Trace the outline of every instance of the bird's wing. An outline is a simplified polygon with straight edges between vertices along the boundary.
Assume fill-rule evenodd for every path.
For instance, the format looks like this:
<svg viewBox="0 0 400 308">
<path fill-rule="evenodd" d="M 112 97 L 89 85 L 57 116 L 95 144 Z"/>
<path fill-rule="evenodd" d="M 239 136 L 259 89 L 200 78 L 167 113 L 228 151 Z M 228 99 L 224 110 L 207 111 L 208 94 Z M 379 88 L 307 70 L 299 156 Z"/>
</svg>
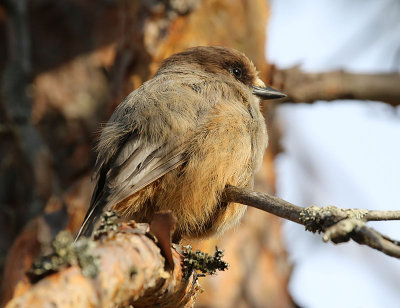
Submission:
<svg viewBox="0 0 400 308">
<path fill-rule="evenodd" d="M 95 225 L 103 212 L 109 210 L 113 206 L 159 178 L 169 171 L 184 163 L 184 155 L 181 147 L 177 146 L 165 155 L 165 144 L 150 144 L 144 141 L 136 132 L 131 133 L 119 150 L 109 162 L 104 162 L 100 167 L 97 175 L 98 179 L 96 187 L 93 194 L 90 207 L 77 237 L 78 239 L 81 235 L 90 236 Z"/>
<path fill-rule="evenodd" d="M 125 144 L 108 171 L 107 182 L 107 188 L 111 191 L 107 199 L 110 204 L 114 205 L 118 203 L 141 189 L 176 167 L 183 163 L 184 159 L 183 151 L 177 145 L 165 154 L 166 144 L 147 144 L 145 146 L 139 136 L 132 136 Z"/>
</svg>

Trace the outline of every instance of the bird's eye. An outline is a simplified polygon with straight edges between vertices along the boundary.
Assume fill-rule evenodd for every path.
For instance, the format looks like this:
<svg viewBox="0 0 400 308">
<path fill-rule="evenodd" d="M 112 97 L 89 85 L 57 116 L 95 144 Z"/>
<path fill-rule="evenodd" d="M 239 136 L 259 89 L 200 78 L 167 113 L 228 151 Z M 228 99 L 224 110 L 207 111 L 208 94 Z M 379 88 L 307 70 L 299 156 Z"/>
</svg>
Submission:
<svg viewBox="0 0 400 308">
<path fill-rule="evenodd" d="M 233 68 L 232 72 L 236 78 L 240 78 L 242 75 L 242 70 L 240 68 L 234 67 L 236 68 Z"/>
</svg>

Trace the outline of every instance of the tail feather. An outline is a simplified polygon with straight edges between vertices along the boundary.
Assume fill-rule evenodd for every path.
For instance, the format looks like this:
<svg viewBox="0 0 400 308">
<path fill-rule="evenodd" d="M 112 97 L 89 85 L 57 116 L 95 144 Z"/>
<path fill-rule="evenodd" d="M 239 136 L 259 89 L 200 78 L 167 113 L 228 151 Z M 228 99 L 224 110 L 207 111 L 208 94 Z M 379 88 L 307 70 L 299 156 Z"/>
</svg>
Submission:
<svg viewBox="0 0 400 308">
<path fill-rule="evenodd" d="M 86 237 L 91 237 L 95 227 L 99 221 L 105 204 L 103 204 L 102 200 L 99 200 L 99 201 L 92 205 L 88 212 L 87 213 L 81 227 L 76 236 L 75 241 L 76 242 L 79 238 L 83 236 Z"/>
</svg>

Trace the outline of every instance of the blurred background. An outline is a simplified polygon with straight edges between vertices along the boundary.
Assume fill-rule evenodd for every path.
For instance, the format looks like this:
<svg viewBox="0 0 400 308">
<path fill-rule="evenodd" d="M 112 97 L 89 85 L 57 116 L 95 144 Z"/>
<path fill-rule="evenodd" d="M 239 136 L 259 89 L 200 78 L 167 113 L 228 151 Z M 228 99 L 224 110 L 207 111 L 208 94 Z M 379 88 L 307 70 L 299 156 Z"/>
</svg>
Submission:
<svg viewBox="0 0 400 308">
<path fill-rule="evenodd" d="M 72 0 L 60 1 L 38 0 L 0 0 L 0 260 L 2 305 L 8 301 L 34 258 L 49 251 L 50 240 L 62 229 L 78 230 L 88 207 L 93 187 L 90 177 L 95 158 L 93 148 L 102 122 L 106 121 L 121 100 L 153 75 L 164 58 L 187 47 L 201 45 L 224 45 L 243 51 L 256 65 L 263 80 L 290 96 L 285 103 L 263 103 L 263 108 L 270 136 L 270 142 L 261 172 L 257 175 L 256 190 L 275 194 L 298 205 L 337 205 L 341 207 L 390 210 L 399 208 L 400 172 L 400 110 L 400 2 L 396 0 L 325 0 L 252 0 L 141 0 Z M 349 243 L 337 246 L 323 243 L 320 236 L 307 233 L 299 226 L 250 208 L 240 226 L 217 239 L 194 243 L 196 247 L 211 253 L 216 245 L 224 250 L 230 269 L 215 276 L 200 279 L 203 290 L 196 307 L 397 307 L 399 302 L 400 266 L 398 261 L 368 248 Z M 375 223 L 375 228 L 395 238 L 400 239 L 400 228 L 397 222 Z"/>
</svg>

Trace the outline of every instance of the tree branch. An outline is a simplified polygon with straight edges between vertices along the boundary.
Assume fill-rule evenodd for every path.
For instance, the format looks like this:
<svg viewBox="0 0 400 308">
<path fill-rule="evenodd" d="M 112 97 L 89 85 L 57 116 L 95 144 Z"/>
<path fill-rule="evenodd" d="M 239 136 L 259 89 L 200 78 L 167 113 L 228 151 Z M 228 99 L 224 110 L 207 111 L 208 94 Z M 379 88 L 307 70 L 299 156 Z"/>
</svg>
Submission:
<svg viewBox="0 0 400 308">
<path fill-rule="evenodd" d="M 392 220 L 399 220 L 400 218 L 400 211 L 378 211 L 372 210 L 367 212 L 366 219 L 368 221 L 373 221 Z"/>
<path fill-rule="evenodd" d="M 323 100 L 328 101 L 340 99 L 350 99 L 367 100 L 382 101 L 391 105 L 396 106 L 400 104 L 400 74 L 396 73 L 378 74 L 354 74 L 342 71 L 338 71 L 322 73 L 304 73 L 298 67 L 282 70 L 271 69 L 270 76 L 272 86 L 281 89 L 284 93 L 288 95 L 288 101 L 295 102 L 305 102 L 310 103 L 319 100 Z"/>
<path fill-rule="evenodd" d="M 348 242 L 351 238 L 358 243 L 373 248 L 393 257 L 400 258 L 400 243 L 366 226 L 366 221 L 400 220 L 400 211 L 372 211 L 357 209 L 341 209 L 334 206 L 330 206 L 321 208 L 314 206 L 303 208 L 276 197 L 242 188 L 229 186 L 224 189 L 223 198 L 223 202 L 235 202 L 254 207 L 305 226 L 306 230 L 313 232 L 324 233 L 323 239 L 325 242 L 330 240 L 335 243 Z"/>
</svg>

